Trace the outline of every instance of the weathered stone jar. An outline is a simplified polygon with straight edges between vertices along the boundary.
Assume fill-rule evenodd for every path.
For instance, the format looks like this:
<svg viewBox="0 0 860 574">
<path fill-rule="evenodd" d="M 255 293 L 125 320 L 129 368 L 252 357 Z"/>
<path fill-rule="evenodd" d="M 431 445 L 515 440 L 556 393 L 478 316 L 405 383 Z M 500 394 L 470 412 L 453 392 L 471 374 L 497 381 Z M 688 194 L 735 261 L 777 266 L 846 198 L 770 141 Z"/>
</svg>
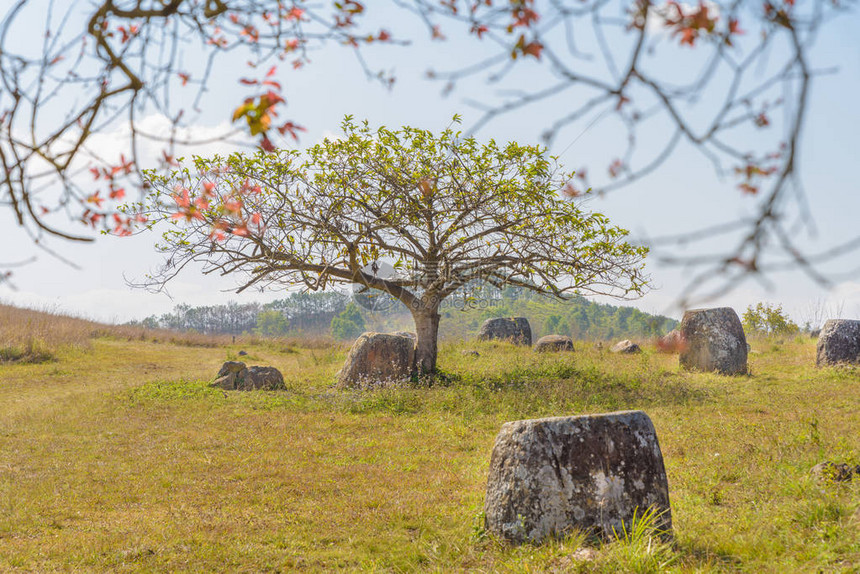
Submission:
<svg viewBox="0 0 860 574">
<path fill-rule="evenodd" d="M 553 334 L 541 337 L 536 343 L 533 350 L 540 353 L 547 352 L 574 352 L 574 346 L 571 337 Z"/>
<path fill-rule="evenodd" d="M 826 321 L 819 335 L 816 348 L 816 366 L 824 366 L 842 364 L 853 364 L 860 363 L 860 321 L 838 319 Z"/>
<path fill-rule="evenodd" d="M 505 423 L 497 436 L 491 458 L 485 505 L 485 527 L 491 533 L 512 543 L 539 542 L 549 537 L 564 535 L 576 529 L 607 537 L 629 525 L 635 514 L 640 517 L 650 507 L 659 513 L 659 527 L 668 533 L 672 528 L 667 480 L 657 436 L 649 417 L 643 411 L 624 411 L 607 414 L 525 420 Z"/>
<path fill-rule="evenodd" d="M 728 375 L 739 375 L 748 373 L 747 357 L 748 349 L 742 325 L 734 309 L 724 308 L 698 309 L 686 311 L 679 326 L 679 330 L 683 344 L 679 357 L 681 367 L 688 370 L 709 372 L 714 371 Z"/>
<path fill-rule="evenodd" d="M 337 376 L 338 387 L 374 387 L 402 383 L 410 379 L 415 369 L 415 339 L 411 336 L 396 334 L 365 332 L 354 343 L 348 354 L 343 367 Z"/>
<path fill-rule="evenodd" d="M 531 345 L 532 341 L 532 335 L 530 325 L 528 319 L 524 317 L 514 317 L 512 318 L 493 318 L 485 320 L 480 329 L 478 335 L 478 339 L 483 341 L 494 340 L 503 340 L 512 342 L 519 345 Z"/>
</svg>

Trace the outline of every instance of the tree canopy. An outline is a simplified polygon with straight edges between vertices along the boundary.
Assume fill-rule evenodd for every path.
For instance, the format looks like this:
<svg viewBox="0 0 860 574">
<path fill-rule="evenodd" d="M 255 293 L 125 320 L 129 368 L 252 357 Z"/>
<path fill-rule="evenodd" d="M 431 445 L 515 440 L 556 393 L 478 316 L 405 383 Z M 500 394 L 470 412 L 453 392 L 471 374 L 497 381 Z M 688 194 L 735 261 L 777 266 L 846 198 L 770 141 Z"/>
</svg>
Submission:
<svg viewBox="0 0 860 574">
<path fill-rule="evenodd" d="M 146 173 L 152 190 L 147 201 L 135 211 L 150 223 L 170 221 L 159 248 L 168 256 L 165 267 L 150 279 L 152 285 L 161 286 L 192 261 L 203 262 L 205 273 L 242 274 L 239 289 L 299 286 L 318 291 L 336 283 L 357 284 L 387 293 L 403 303 L 413 315 L 418 336 L 418 361 L 424 371 L 434 371 L 440 303 L 469 284 L 511 285 L 560 297 L 581 293 L 598 293 L 621 297 L 641 294 L 647 282 L 643 270 L 646 248 L 627 243 L 625 230 L 612 226 L 603 215 L 584 211 L 581 201 L 563 197 L 574 174 L 562 172 L 542 147 L 479 141 L 449 129 L 438 135 L 408 126 L 395 131 L 345 119 L 343 139 L 327 139 L 304 152 L 292 151 L 194 159 L 194 165 L 163 175 L 153 171 Z M 399 273 L 387 277 L 377 272 L 380 262 L 390 262 Z"/>
<path fill-rule="evenodd" d="M 313 51 L 325 46 L 346 48 L 369 77 L 391 87 L 394 77 L 364 60 L 367 45 L 402 46 L 415 38 L 401 35 L 386 16 L 395 6 L 423 24 L 432 40 L 470 39 L 476 55 L 472 60 L 467 49 L 453 66 L 428 73 L 449 91 L 476 77 L 498 87 L 498 95 L 482 86 L 465 94 L 482 113 L 473 130 L 499 118 L 563 97 L 570 103 L 568 113 L 541 127 L 547 143 L 612 120 L 628 133 L 627 141 L 611 157 L 594 159 L 579 172 L 590 177 L 579 186 L 608 192 L 650 175 L 684 144 L 697 149 L 714 164 L 716 174 L 735 177 L 731 185 L 756 203 L 751 217 L 655 243 L 664 262 L 705 269 L 691 280 L 694 289 L 715 271 L 725 274 L 727 288 L 740 276 L 796 264 L 820 283 L 828 281 L 816 265 L 853 248 L 853 241 L 821 253 L 810 253 L 790 225 L 805 221 L 806 205 L 797 169 L 812 82 L 818 72 L 809 54 L 826 25 L 852 7 L 832 0 L 791 0 L 679 2 L 581 0 L 394 0 L 384 7 L 354 0 L 318 4 L 299 0 L 111 0 L 60 2 L 49 0 L 16 0 L 0 21 L 0 127 L 0 204 L 10 207 L 17 222 L 43 247 L 46 234 L 77 241 L 93 238 L 82 228 L 68 225 L 71 220 L 125 235 L 134 221 L 113 208 L 142 185 L 139 149 L 146 142 L 160 143 L 163 168 L 175 168 L 178 147 L 196 142 L 182 130 L 199 119 L 213 85 L 236 84 L 247 92 L 222 113 L 234 127 L 214 137 L 252 136 L 263 149 L 272 150 L 282 138 L 295 139 L 303 128 L 302 117 L 287 118 L 283 78 L 292 70 L 311 65 Z M 93 136 L 118 126 L 127 128 L 126 147 L 106 156 L 90 149 Z M 732 233 L 722 253 L 677 255 L 677 244 Z M 171 125 L 167 136 L 149 132 L 140 120 L 158 113 Z M 246 70 L 222 65 L 228 57 L 247 59 Z M 636 148 L 655 129 L 665 138 Z M 524 69 L 522 62 L 538 62 L 543 76 Z M 45 23 L 36 35 L 31 22 Z"/>
</svg>

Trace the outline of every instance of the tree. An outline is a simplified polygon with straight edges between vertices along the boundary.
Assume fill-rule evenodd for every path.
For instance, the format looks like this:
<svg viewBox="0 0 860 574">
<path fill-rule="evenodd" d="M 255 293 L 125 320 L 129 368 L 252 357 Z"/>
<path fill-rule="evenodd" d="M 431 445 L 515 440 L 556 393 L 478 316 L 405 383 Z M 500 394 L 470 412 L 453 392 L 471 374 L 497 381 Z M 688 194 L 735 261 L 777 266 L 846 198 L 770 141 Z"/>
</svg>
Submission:
<svg viewBox="0 0 860 574">
<path fill-rule="evenodd" d="M 304 153 L 285 151 L 195 159 L 194 169 L 184 168 L 167 175 L 147 173 L 152 192 L 138 211 L 151 222 L 172 222 L 159 247 L 167 256 L 166 266 L 150 280 L 159 287 L 194 260 L 205 264 L 204 273 L 245 274 L 239 291 L 252 287 L 300 285 L 316 291 L 337 283 L 357 284 L 391 294 L 411 311 L 417 334 L 417 365 L 422 372 L 435 371 L 440 303 L 465 285 L 483 281 L 498 288 L 509 285 L 560 297 L 586 291 L 622 297 L 640 294 L 644 289 L 643 260 L 647 250 L 625 242 L 627 231 L 611 226 L 603 215 L 588 212 L 560 195 L 572 175 L 562 173 L 541 147 L 479 142 L 448 129 L 438 135 L 408 126 L 396 131 L 354 124 L 348 117 L 343 123 L 344 139 L 317 144 Z M 387 277 L 377 273 L 380 261 L 389 261 L 400 273 Z"/>
<path fill-rule="evenodd" d="M 781 305 L 773 305 L 760 302 L 754 306 L 750 305 L 743 314 L 742 319 L 742 324 L 746 333 L 753 335 L 767 336 L 774 335 L 790 335 L 798 333 L 800 329 L 797 324 L 793 322 L 783 310 Z"/>
<path fill-rule="evenodd" d="M 856 247 L 857 241 L 810 255 L 796 233 L 789 232 L 793 210 L 806 214 L 797 168 L 811 85 L 817 73 L 809 54 L 824 25 L 847 10 L 836 0 L 782 0 L 701 2 L 506 0 L 393 0 L 393 4 L 417 17 L 435 41 L 449 36 L 474 39 L 478 61 L 458 60 L 459 68 L 430 72 L 432 77 L 444 83 L 446 92 L 478 75 L 500 88 L 497 100 L 482 86 L 474 104 L 484 112 L 473 131 L 502 116 L 558 98 L 569 98 L 570 112 L 542 129 L 547 143 L 613 119 L 628 131 L 627 146 L 605 162 L 580 170 L 579 189 L 592 183 L 597 191 L 609 192 L 655 172 L 684 143 L 701 151 L 714 164 L 717 174 L 735 174 L 738 191 L 758 201 L 753 217 L 685 235 L 654 239 L 667 263 L 705 268 L 689 284 L 693 290 L 716 272 L 725 275 L 724 290 L 732 287 L 740 276 L 756 276 L 793 263 L 819 282 L 828 281 L 815 265 Z M 353 50 L 367 75 L 390 87 L 394 77 L 371 70 L 358 49 L 369 44 L 405 44 L 396 31 L 369 24 L 368 14 L 386 14 L 374 4 L 350 0 L 330 4 L 288 0 L 102 0 L 62 4 L 46 0 L 17 0 L 0 23 L 0 161 L 3 165 L 0 200 L 43 247 L 45 234 L 72 240 L 91 240 L 90 236 L 66 225 L 71 219 L 126 235 L 134 221 L 111 207 L 141 183 L 138 149 L 144 141 L 161 141 L 164 168 L 174 167 L 177 144 L 195 144 L 181 131 L 195 121 L 211 83 L 239 82 L 249 93 L 222 115 L 240 126 L 216 137 L 251 136 L 265 149 L 272 149 L 279 135 L 294 138 L 302 128 L 298 119 L 277 119 L 287 102 L 280 85 L 284 67 L 300 68 L 310 64 L 309 53 L 327 44 Z M 88 141 L 119 122 L 128 127 L 128 150 L 111 157 L 92 156 Z M 679 243 L 734 232 L 738 241 L 722 253 L 681 257 L 673 250 Z M 148 132 L 139 120 L 152 111 L 162 114 L 172 126 L 166 138 Z M 44 17 L 43 42 L 16 42 L 13 34 L 32 31 L 29 18 Z M 231 54 L 247 55 L 251 69 L 225 78 L 223 61 Z M 664 141 L 645 146 L 645 155 L 635 153 L 637 143 L 651 131 L 649 121 L 666 128 Z M 546 74 L 537 79 L 523 62 L 539 62 Z M 781 256 L 783 261 L 766 261 L 765 253 Z M 608 177 L 602 182 L 594 176 L 605 171 Z"/>
<path fill-rule="evenodd" d="M 278 337 L 286 335 L 290 327 L 290 322 L 288 318 L 284 316 L 281 312 L 272 310 L 263 310 L 257 316 L 257 323 L 254 332 L 261 336 L 270 337 Z"/>
<path fill-rule="evenodd" d="M 354 339 L 365 331 L 365 322 L 358 308 L 353 302 L 347 305 L 346 309 L 331 320 L 331 328 L 332 336 L 337 339 L 342 340 Z"/>
</svg>

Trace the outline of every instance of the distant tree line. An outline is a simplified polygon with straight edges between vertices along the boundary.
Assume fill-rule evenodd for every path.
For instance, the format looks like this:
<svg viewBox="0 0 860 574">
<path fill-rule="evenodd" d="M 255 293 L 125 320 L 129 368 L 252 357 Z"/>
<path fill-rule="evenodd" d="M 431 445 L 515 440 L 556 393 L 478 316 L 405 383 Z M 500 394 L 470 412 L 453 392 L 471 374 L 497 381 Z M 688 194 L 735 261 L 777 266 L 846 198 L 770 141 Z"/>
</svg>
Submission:
<svg viewBox="0 0 860 574">
<path fill-rule="evenodd" d="M 328 334 L 332 319 L 345 310 L 350 300 L 349 295 L 338 292 L 319 292 L 315 293 L 292 293 L 288 297 L 265 304 L 232 302 L 222 305 L 193 307 L 186 304 L 177 305 L 170 313 L 150 316 L 140 321 L 133 321 L 129 324 L 145 327 L 197 332 L 205 334 L 230 334 L 235 335 L 250 333 L 272 337 L 304 333 L 313 334 Z"/>
<path fill-rule="evenodd" d="M 185 304 L 176 306 L 172 312 L 131 323 L 145 327 L 197 332 L 205 334 L 255 334 L 269 337 L 305 335 L 331 335 L 338 339 L 352 339 L 365 330 L 399 330 L 409 323 L 409 311 L 397 300 L 368 309 L 368 303 L 358 296 L 358 306 L 349 292 L 322 292 L 292 293 L 288 297 L 265 304 L 232 302 L 222 305 L 192 307 Z M 667 317 L 649 314 L 634 308 L 597 303 L 580 296 L 563 301 L 546 298 L 523 288 L 483 286 L 467 289 L 451 297 L 450 304 L 443 309 L 442 336 L 468 338 L 476 333 L 482 321 L 490 317 L 511 316 L 529 317 L 535 335 L 560 334 L 580 339 L 610 339 L 624 337 L 646 337 L 662 335 L 675 327 L 678 321 Z"/>
</svg>

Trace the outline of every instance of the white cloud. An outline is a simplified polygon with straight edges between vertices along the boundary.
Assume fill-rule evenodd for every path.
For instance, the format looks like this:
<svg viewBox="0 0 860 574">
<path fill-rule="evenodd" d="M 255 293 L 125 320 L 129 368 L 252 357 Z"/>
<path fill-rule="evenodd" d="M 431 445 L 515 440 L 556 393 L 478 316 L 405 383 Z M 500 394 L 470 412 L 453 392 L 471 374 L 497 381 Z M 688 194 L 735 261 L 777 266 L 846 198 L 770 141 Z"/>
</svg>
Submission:
<svg viewBox="0 0 860 574">
<path fill-rule="evenodd" d="M 218 154 L 225 155 L 243 148 L 236 143 L 250 143 L 247 137 L 235 133 L 235 128 L 225 121 L 212 125 L 198 125 L 177 129 L 174 135 L 178 143 L 188 141 L 193 145 L 180 143 L 176 145 L 174 155 L 178 157 L 189 157 L 193 155 L 208 156 Z M 153 168 L 158 166 L 162 160 L 162 151 L 166 146 L 166 141 L 171 135 L 172 128 L 171 121 L 163 114 L 152 114 L 136 121 L 136 129 L 157 139 L 141 137 L 138 141 L 138 165 L 143 168 Z M 132 128 L 127 124 L 122 124 L 111 130 L 95 133 L 87 140 L 86 149 L 95 155 L 110 160 L 118 159 L 121 153 L 127 157 L 131 155 L 130 137 Z"/>
</svg>

